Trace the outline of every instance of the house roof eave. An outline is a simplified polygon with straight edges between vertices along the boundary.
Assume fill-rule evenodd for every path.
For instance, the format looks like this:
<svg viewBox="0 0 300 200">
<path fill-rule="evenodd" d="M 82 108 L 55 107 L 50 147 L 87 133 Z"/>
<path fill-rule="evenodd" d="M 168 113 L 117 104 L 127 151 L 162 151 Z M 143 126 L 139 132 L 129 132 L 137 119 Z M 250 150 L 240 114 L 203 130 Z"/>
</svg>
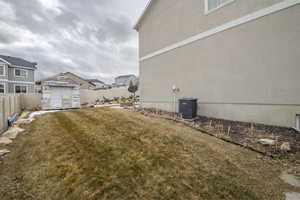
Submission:
<svg viewBox="0 0 300 200">
<path fill-rule="evenodd" d="M 9 65 L 11 65 L 9 62 L 4 59 L 0 58 L 0 62 L 1 61 Z"/>
<path fill-rule="evenodd" d="M 149 0 L 146 6 L 141 15 L 138 19 L 133 28 L 134 30 L 138 31 L 139 26 L 142 20 L 150 7 L 152 5 L 153 1 L 154 0 Z"/>
</svg>

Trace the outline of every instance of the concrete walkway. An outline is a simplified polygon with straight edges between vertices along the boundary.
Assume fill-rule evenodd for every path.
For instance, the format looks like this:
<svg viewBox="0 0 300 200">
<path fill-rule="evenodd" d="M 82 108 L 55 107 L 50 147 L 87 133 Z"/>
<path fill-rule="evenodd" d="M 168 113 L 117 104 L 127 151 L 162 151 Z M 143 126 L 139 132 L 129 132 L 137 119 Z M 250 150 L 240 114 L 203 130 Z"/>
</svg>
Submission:
<svg viewBox="0 0 300 200">
<path fill-rule="evenodd" d="M 296 177 L 296 176 L 289 174 L 285 171 L 283 172 L 282 173 L 280 177 L 283 181 L 290 185 L 294 186 L 295 187 L 300 187 L 300 182 L 299 178 Z M 285 194 L 286 196 L 286 200 L 300 200 L 300 193 L 293 192 L 289 192 Z"/>
</svg>

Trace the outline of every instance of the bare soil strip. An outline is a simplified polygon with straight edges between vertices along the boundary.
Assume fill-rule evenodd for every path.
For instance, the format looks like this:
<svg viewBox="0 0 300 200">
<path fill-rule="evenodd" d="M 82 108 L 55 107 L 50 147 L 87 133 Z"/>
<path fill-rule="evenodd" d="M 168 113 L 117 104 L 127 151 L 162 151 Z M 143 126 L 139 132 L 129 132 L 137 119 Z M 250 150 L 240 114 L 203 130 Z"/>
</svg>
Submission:
<svg viewBox="0 0 300 200">
<path fill-rule="evenodd" d="M 194 129 L 218 138 L 227 142 L 230 142 L 236 145 L 244 147 L 263 155 L 278 159 L 286 160 L 300 166 L 300 134 L 295 130 L 291 128 L 282 127 L 260 124 L 243 122 L 226 120 L 205 117 L 201 116 L 191 122 L 185 121 L 177 114 L 171 113 L 156 109 L 137 109 L 136 111 L 146 116 L 152 117 L 161 118 L 184 124 Z M 261 140 L 269 140 L 275 143 L 271 145 L 267 144 L 263 144 L 259 142 Z M 285 149 L 281 149 L 284 145 Z"/>
</svg>

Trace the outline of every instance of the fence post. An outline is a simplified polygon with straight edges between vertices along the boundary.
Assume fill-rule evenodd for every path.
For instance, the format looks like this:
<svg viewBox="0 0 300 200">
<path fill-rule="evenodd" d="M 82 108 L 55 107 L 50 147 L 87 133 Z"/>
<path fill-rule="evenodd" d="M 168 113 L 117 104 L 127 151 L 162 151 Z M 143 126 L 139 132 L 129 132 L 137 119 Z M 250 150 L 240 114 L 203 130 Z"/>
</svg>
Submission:
<svg viewBox="0 0 300 200">
<path fill-rule="evenodd" d="M 21 94 L 20 97 L 20 106 L 22 111 L 25 107 L 25 102 L 26 104 L 25 99 L 25 98 L 24 94 Z"/>
<path fill-rule="evenodd" d="M 4 125 L 4 129 L 5 131 L 8 126 L 8 124 L 7 120 L 10 114 L 10 108 L 11 110 L 10 104 L 10 100 L 9 96 L 5 96 L 7 97 L 4 97 L 4 115 L 3 119 Z"/>
<path fill-rule="evenodd" d="M 0 134 L 4 131 L 5 127 L 4 118 L 5 112 L 4 108 L 5 110 L 4 103 L 4 98 L 2 97 L 0 97 Z"/>
<path fill-rule="evenodd" d="M 16 112 L 20 113 L 22 110 L 24 106 L 25 108 L 27 101 L 26 103 L 27 97 L 26 99 L 23 95 L 17 94 L 6 94 L 4 95 L 0 95 L 0 134 L 8 128 L 8 118 L 12 116 L 12 114 L 16 113 Z M 34 104 L 35 102 L 36 104 L 36 96 L 32 95 L 30 95 L 26 96 L 30 99 L 29 102 Z"/>
</svg>

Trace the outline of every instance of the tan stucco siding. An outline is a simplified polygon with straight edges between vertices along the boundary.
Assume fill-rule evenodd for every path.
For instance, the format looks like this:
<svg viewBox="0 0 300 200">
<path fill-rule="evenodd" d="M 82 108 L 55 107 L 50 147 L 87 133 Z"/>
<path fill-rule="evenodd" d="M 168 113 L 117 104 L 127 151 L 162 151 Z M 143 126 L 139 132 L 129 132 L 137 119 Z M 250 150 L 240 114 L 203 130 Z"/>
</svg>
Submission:
<svg viewBox="0 0 300 200">
<path fill-rule="evenodd" d="M 294 105 L 269 105 L 247 104 L 211 104 L 199 103 L 198 108 L 198 115 L 222 119 L 247 122 L 260 123 L 269 125 L 273 125 L 287 127 L 296 127 L 296 116 L 300 114 L 300 106 Z M 158 103 L 158 102 L 153 103 L 147 102 L 143 102 L 143 107 L 163 109 L 163 110 L 174 111 L 174 104 L 170 103 L 162 102 Z M 178 104 L 176 104 L 176 111 L 178 111 Z"/>
<path fill-rule="evenodd" d="M 140 45 L 140 55 L 141 57 L 177 42 L 181 41 L 187 38 L 216 27 L 259 10 L 269 7 L 285 0 L 236 0 L 232 3 L 207 15 L 205 15 L 205 7 L 204 0 L 161 0 L 153 3 L 153 4 L 149 9 L 141 22 L 139 27 Z"/>
<path fill-rule="evenodd" d="M 67 76 L 74 81 L 79 84 L 80 84 L 80 89 L 92 89 L 96 87 L 94 86 L 87 81 L 83 80 L 80 78 L 70 73 L 65 73 L 66 77 Z"/>
<path fill-rule="evenodd" d="M 204 104 L 199 109 L 199 114 L 237 120 L 253 121 L 285 126 L 293 126 L 295 115 L 300 113 L 299 107 L 300 103 L 300 81 L 299 77 L 300 71 L 300 5 L 292 7 L 212 36 L 195 42 L 191 44 L 145 60 L 140 63 L 140 83 L 142 101 L 146 104 L 155 104 L 170 107 L 173 98 L 171 88 L 174 83 L 181 89 L 178 97 L 196 97 Z M 274 118 L 272 114 L 279 115 Z M 155 37 L 150 35 L 149 38 Z"/>
</svg>

